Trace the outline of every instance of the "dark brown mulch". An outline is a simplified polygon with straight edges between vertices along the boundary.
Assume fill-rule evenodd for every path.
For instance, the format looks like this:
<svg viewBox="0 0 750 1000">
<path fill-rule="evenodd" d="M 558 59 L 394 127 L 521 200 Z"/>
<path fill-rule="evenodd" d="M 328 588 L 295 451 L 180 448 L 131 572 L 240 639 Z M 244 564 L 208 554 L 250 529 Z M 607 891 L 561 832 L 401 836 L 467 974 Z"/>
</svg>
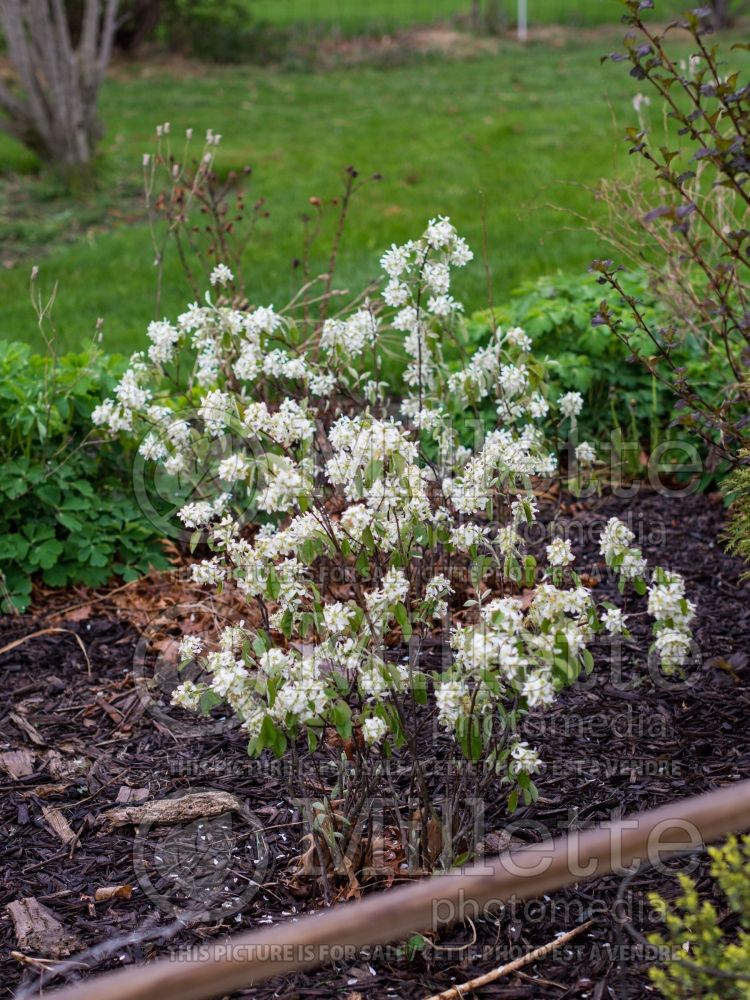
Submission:
<svg viewBox="0 0 750 1000">
<path fill-rule="evenodd" d="M 127 623 L 95 614 L 87 619 L 66 625 L 83 640 L 93 667 L 90 677 L 75 637 L 62 633 L 37 637 L 0 657 L 4 702 L 0 710 L 1 752 L 16 748 L 33 753 L 32 774 L 13 780 L 2 772 L 0 909 L 18 898 L 33 897 L 49 908 L 85 948 L 153 923 L 155 939 L 135 945 L 120 944 L 111 956 L 96 956 L 92 974 L 264 923 L 284 920 L 321 904 L 290 892 L 287 865 L 299 852 L 299 819 L 285 798 L 285 783 L 277 766 L 247 760 L 242 735 L 233 728 L 196 725 L 143 704 L 133 681 L 138 636 Z M 534 840 L 549 832 L 605 821 L 750 776 L 750 587 L 739 582 L 742 564 L 726 555 L 717 542 L 722 506 L 701 495 L 670 500 L 642 490 L 634 499 L 609 497 L 562 513 L 583 570 L 600 580 L 598 594 L 615 593 L 598 554 L 598 530 L 613 513 L 632 522 L 652 566 L 660 562 L 686 575 L 690 597 L 697 603 L 696 654 L 688 685 L 656 683 L 645 661 L 648 627 L 641 602 L 631 601 L 637 648 L 599 649 L 594 676 L 563 694 L 550 712 L 527 721 L 527 739 L 540 748 L 547 767 L 539 779 L 540 801 L 513 816 L 516 841 Z M 676 884 L 668 872 L 648 870 L 628 881 L 612 876 L 562 892 L 527 907 L 475 920 L 476 934 L 462 925 L 411 959 L 396 947 L 307 974 L 293 975 L 236 996 L 330 997 L 359 992 L 366 998 L 421 997 L 476 976 L 594 915 L 598 926 L 568 948 L 480 992 L 480 996 L 512 998 L 638 998 L 648 994 L 647 962 L 613 921 L 611 909 L 619 890 L 634 926 L 647 932 L 655 926 L 644 894 L 654 889 L 674 897 Z M 136 839 L 132 825 L 103 833 L 99 816 L 119 800 L 148 793 L 151 800 L 202 788 L 226 790 L 241 798 L 262 824 L 271 862 L 258 891 L 248 891 L 248 878 L 257 873 L 257 841 L 251 828 L 226 831 L 221 821 L 186 828 L 192 861 L 186 857 L 186 841 L 155 828 Z M 228 904 L 244 898 L 240 913 L 216 914 L 177 932 L 158 900 L 190 905 L 206 887 L 206 865 L 217 861 L 216 852 L 193 862 L 201 839 L 224 845 Z M 32 986 L 37 973 L 8 956 L 17 947 L 10 919 L 0 919 L 2 995 L 9 997 L 20 982 Z M 508 818 L 500 795 L 486 806 L 486 842 L 490 850 L 502 846 Z M 0 646 L 45 625 L 44 620 L 27 618 L 2 621 Z M 453 754 L 448 741 L 440 738 L 428 754 L 437 785 Z M 42 808 L 58 807 L 77 839 L 64 845 Z M 132 898 L 96 902 L 96 889 L 131 884 Z M 713 892 L 704 858 L 695 862 L 702 890 Z"/>
</svg>

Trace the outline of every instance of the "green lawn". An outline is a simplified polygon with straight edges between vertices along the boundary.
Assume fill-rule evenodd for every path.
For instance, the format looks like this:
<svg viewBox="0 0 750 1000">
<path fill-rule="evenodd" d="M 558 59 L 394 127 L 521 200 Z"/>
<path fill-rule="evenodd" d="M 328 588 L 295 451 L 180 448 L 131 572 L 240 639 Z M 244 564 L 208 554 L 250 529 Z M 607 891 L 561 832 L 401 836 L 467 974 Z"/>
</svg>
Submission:
<svg viewBox="0 0 750 1000">
<path fill-rule="evenodd" d="M 428 23 L 469 12 L 471 8 L 469 0 L 368 0 L 367 4 L 355 0 L 252 0 L 250 9 L 257 20 L 286 27 L 301 24 L 316 24 L 329 30 L 334 27 L 347 34 L 378 27 L 387 28 Z"/>
<path fill-rule="evenodd" d="M 302 23 L 336 28 L 345 34 L 358 31 L 428 23 L 457 16 L 469 17 L 473 6 L 471 0 L 370 0 L 366 3 L 355 0 L 252 0 L 251 9 L 257 19 L 285 27 Z M 618 22 L 623 10 L 617 0 L 527 0 L 528 24 L 560 24 L 572 26 L 591 26 Z M 515 23 L 518 9 L 517 0 L 481 0 L 480 6 L 485 17 L 489 16 L 493 22 Z M 665 17 L 671 17 L 694 5 L 688 0 L 657 0 L 658 13 Z"/>
<path fill-rule="evenodd" d="M 344 69 L 323 73 L 294 73 L 247 67 L 208 67 L 200 74 L 178 78 L 150 67 L 120 73 L 105 88 L 101 109 L 109 130 L 104 144 L 103 190 L 95 197 L 115 207 L 126 194 L 121 213 L 134 215 L 143 152 L 151 149 L 154 124 L 169 119 L 174 135 L 190 125 L 198 132 L 210 127 L 224 135 L 220 156 L 223 167 L 254 166 L 253 196 L 265 195 L 271 212 L 249 256 L 254 301 L 284 303 L 293 285 L 290 262 L 300 251 L 300 217 L 310 196 L 335 196 L 342 168 L 351 162 L 363 173 L 382 172 L 384 181 L 365 190 L 355 205 L 344 243 L 340 280 L 355 288 L 378 273 L 377 259 L 383 247 L 419 233 L 430 215 L 449 214 L 481 257 L 483 212 L 486 217 L 489 262 L 497 302 L 523 279 L 556 269 L 581 270 L 602 251 L 595 238 L 556 206 L 595 216 L 598 209 L 586 187 L 628 163 L 621 128 L 634 119 L 630 101 L 636 87 L 621 66 L 599 65 L 599 55 L 613 45 L 609 39 L 559 48 L 503 46 L 498 54 L 458 63 L 436 58 L 401 67 Z M 145 224 L 91 225 L 67 244 L 65 233 L 93 207 L 55 198 L 45 181 L 31 179 L 16 193 L 12 180 L 5 180 L 2 243 L 22 224 L 31 243 L 37 225 L 42 286 L 58 285 L 54 316 L 58 338 L 67 347 L 85 342 L 103 317 L 106 347 L 128 351 L 144 343 L 144 328 L 155 312 L 153 253 Z M 0 336 L 40 343 L 27 289 L 32 257 L 12 267 L 0 270 Z M 189 296 L 175 259 L 168 260 L 161 312 L 173 316 Z M 459 292 L 471 309 L 486 303 L 486 279 L 481 260 L 465 271 Z M 0 162 L 12 170 L 29 166 L 29 158 L 7 139 L 0 140 Z"/>
</svg>

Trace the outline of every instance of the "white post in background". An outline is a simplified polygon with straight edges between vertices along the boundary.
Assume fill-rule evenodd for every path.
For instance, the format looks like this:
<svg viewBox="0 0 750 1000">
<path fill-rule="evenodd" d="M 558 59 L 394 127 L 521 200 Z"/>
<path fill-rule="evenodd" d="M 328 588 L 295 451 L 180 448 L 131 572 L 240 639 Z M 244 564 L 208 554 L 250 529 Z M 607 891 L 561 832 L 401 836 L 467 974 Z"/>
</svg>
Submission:
<svg viewBox="0 0 750 1000">
<path fill-rule="evenodd" d="M 518 40 L 522 42 L 526 42 L 528 38 L 527 0 L 518 0 L 518 11 L 517 24 Z"/>
</svg>

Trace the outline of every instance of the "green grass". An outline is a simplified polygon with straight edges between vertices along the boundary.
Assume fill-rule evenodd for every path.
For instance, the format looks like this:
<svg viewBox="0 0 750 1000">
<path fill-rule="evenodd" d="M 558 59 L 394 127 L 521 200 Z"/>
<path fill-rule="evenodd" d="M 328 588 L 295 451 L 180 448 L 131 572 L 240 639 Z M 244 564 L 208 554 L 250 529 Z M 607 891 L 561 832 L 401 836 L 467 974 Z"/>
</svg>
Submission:
<svg viewBox="0 0 750 1000">
<path fill-rule="evenodd" d="M 88 340 L 102 317 L 107 348 L 130 351 L 144 344 L 144 328 L 155 313 L 155 277 L 150 239 L 145 224 L 111 224 L 111 209 L 121 202 L 120 215 L 134 214 L 143 153 L 153 148 L 154 123 L 170 120 L 174 135 L 191 125 L 198 133 L 210 126 L 224 135 L 219 158 L 224 168 L 254 166 L 251 196 L 266 196 L 270 211 L 247 258 L 254 302 L 284 304 L 295 284 L 290 265 L 302 246 L 300 218 L 311 196 L 337 195 L 342 168 L 351 162 L 364 174 L 380 171 L 385 180 L 360 193 L 344 240 L 339 283 L 355 289 L 378 274 L 378 257 L 384 247 L 419 233 L 430 215 L 448 213 L 482 258 L 482 214 L 486 219 L 489 265 L 497 302 L 522 280 L 558 269 L 583 270 L 604 248 L 559 207 L 595 217 L 599 209 L 586 186 L 628 162 L 621 129 L 634 118 L 630 103 L 636 87 L 621 66 L 599 65 L 599 55 L 613 45 L 606 39 L 562 48 L 502 46 L 498 54 L 467 61 L 427 60 L 385 70 L 368 67 L 317 73 L 289 73 L 249 67 L 215 68 L 179 78 L 146 66 L 106 83 L 101 108 L 107 125 L 101 191 L 72 210 L 68 199 L 56 199 L 46 180 L 28 177 L 15 195 L 16 181 L 5 182 L 4 234 L 22 205 L 20 245 L 35 246 L 34 227 L 39 226 L 36 255 L 0 272 L 0 336 L 41 343 L 27 293 L 30 264 L 39 262 L 41 288 L 59 285 L 53 316 L 60 343 L 72 348 Z M 191 295 L 173 256 L 167 262 L 160 314 L 175 315 Z M 471 309 L 486 304 L 486 272 L 479 259 L 463 274 L 457 292 Z M 1 139 L 0 162 L 28 170 L 30 158 L 7 139 Z M 108 225 L 80 224 L 99 205 Z M 48 193 L 41 203 L 36 190 Z"/>
<path fill-rule="evenodd" d="M 301 24 L 335 27 L 344 34 L 381 28 L 418 25 L 456 17 L 468 18 L 472 10 L 471 0 L 370 0 L 366 3 L 355 0 L 252 0 L 252 12 L 258 20 L 285 27 Z M 591 26 L 617 23 L 623 11 L 617 0 L 527 0 L 529 25 L 559 24 L 573 26 Z M 515 23 L 517 16 L 517 0 L 481 0 L 482 14 L 493 22 Z M 671 17 L 691 6 L 690 0 L 657 0 L 657 13 L 664 17 Z"/>
<path fill-rule="evenodd" d="M 386 28 L 424 24 L 466 13 L 470 10 L 470 4 L 464 0 L 369 0 L 366 4 L 355 0 L 280 0 L 252 0 L 251 10 L 254 17 L 258 20 L 285 27 L 301 24 L 316 24 L 326 28 L 335 27 L 343 33 L 348 34 L 377 27 Z"/>
</svg>

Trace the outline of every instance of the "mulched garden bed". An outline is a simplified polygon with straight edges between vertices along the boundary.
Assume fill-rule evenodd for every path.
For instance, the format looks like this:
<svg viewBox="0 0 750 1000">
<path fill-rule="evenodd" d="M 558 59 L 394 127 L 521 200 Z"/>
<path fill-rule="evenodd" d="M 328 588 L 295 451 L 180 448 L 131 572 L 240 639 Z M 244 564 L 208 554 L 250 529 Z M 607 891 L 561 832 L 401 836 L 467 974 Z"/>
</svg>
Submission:
<svg viewBox="0 0 750 1000">
<path fill-rule="evenodd" d="M 300 820 L 287 801 L 279 769 L 246 758 L 244 737 L 235 729 L 165 715 L 144 704 L 133 684 L 139 633 L 100 602 L 83 619 L 50 623 L 64 630 L 33 638 L 0 656 L 4 701 L 0 711 L 2 783 L 0 927 L 2 997 L 36 982 L 38 971 L 9 953 L 41 954 L 20 946 L 4 906 L 32 896 L 63 924 L 72 953 L 151 925 L 153 940 L 119 946 L 90 960 L 90 975 L 252 927 L 284 920 L 324 904 L 320 897 L 301 894 L 288 876 L 300 850 Z M 609 497 L 562 508 L 559 517 L 571 531 L 579 569 L 598 582 L 598 595 L 615 592 L 598 552 L 598 532 L 609 516 L 619 515 L 636 527 L 646 558 L 685 574 L 689 596 L 697 604 L 696 655 L 688 684 L 655 684 L 644 662 L 648 625 L 638 601 L 631 602 L 637 649 L 628 646 L 607 667 L 607 649 L 596 650 L 597 668 L 592 678 L 564 693 L 550 711 L 526 721 L 527 739 L 540 750 L 546 766 L 538 781 L 539 802 L 514 814 L 514 842 L 539 840 L 541 826 L 553 832 L 599 823 L 750 776 L 750 586 L 739 582 L 744 564 L 725 555 L 717 540 L 724 514 L 721 503 L 703 495 L 669 499 L 642 489 L 632 498 Z M 459 926 L 411 958 L 397 948 L 310 973 L 290 976 L 233 996 L 274 997 L 423 997 L 483 973 L 595 915 L 597 926 L 565 949 L 479 992 L 478 996 L 513 998 L 637 998 L 650 992 L 646 961 L 613 919 L 611 909 L 619 891 L 633 926 L 646 933 L 655 926 L 644 894 L 653 889 L 673 897 L 677 887 L 669 874 L 648 870 L 627 881 L 614 875 L 573 888 L 520 910 Z M 105 832 L 102 816 L 110 808 L 182 794 L 187 790 L 223 790 L 239 797 L 262 825 L 270 861 L 259 891 L 248 890 L 258 851 L 256 830 L 226 830 L 220 819 L 182 831 L 195 844 L 203 838 L 222 847 L 226 873 L 235 879 L 231 893 L 247 893 L 243 909 L 222 919 L 217 915 L 178 931 L 157 901 L 190 902 L 206 883 L 206 866 L 217 859 L 210 851 L 196 864 L 185 857 L 186 842 L 160 828 L 146 845 L 128 824 Z M 505 846 L 508 819 L 500 796 L 486 805 L 485 845 L 489 854 Z M 51 625 L 42 613 L 0 622 L 0 646 Z M 437 783 L 455 753 L 448 739 L 438 739 L 425 758 Z M 713 892 L 704 857 L 694 861 L 703 891 Z M 128 886 L 112 899 L 96 899 L 97 890 Z M 80 637 L 91 664 L 90 675 L 79 643 L 71 631 Z"/>
</svg>

